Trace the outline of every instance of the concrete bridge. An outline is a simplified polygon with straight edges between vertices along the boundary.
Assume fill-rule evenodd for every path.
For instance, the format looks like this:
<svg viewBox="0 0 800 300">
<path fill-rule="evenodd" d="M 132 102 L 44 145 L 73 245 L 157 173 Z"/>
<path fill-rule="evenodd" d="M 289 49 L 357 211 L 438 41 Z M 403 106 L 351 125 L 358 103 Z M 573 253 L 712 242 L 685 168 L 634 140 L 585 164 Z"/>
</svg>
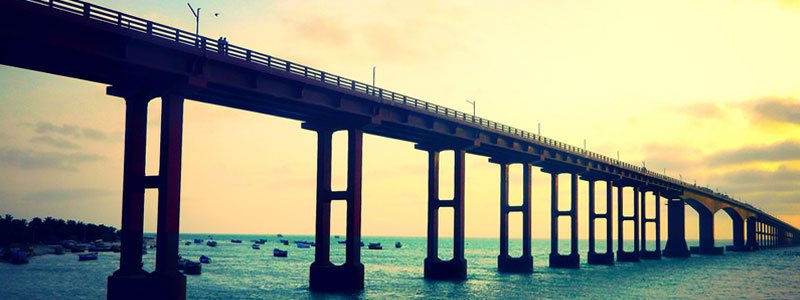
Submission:
<svg viewBox="0 0 800 300">
<path fill-rule="evenodd" d="M 535 167 L 551 175 L 551 268 L 578 268 L 578 181 L 588 181 L 589 264 L 610 264 L 668 257 L 688 257 L 692 254 L 721 254 L 726 250 L 714 245 L 713 214 L 722 209 L 732 218 L 734 242 L 727 250 L 744 251 L 800 244 L 799 230 L 753 207 L 718 193 L 519 129 L 233 45 L 219 45 L 216 40 L 81 1 L 69 0 L 7 0 L 0 2 L 0 64 L 107 84 L 107 94 L 126 100 L 125 144 L 122 207 L 122 249 L 119 268 L 108 280 L 108 299 L 185 299 L 186 279 L 177 269 L 180 198 L 183 102 L 187 99 L 302 121 L 302 128 L 318 133 L 315 261 L 311 264 L 309 289 L 327 291 L 359 290 L 364 288 L 364 267 L 360 260 L 362 152 L 363 133 L 383 136 L 415 143 L 415 148 L 428 153 L 428 249 L 424 264 L 425 279 L 465 279 L 468 271 L 464 250 L 465 153 L 488 157 L 499 169 L 501 219 L 498 272 L 532 272 L 531 237 L 531 171 Z M 155 272 L 149 273 L 142 269 L 143 206 L 145 189 L 158 189 L 157 251 Z M 147 103 L 158 96 L 163 100 L 159 175 L 145 176 Z M 334 266 L 329 259 L 331 202 L 340 200 L 347 202 L 347 226 L 346 263 Z M 348 132 L 347 189 L 340 191 L 331 190 L 331 162 L 332 134 L 337 131 Z M 438 212 L 441 208 L 454 210 L 453 260 L 443 261 L 438 258 Z M 612 241 L 613 209 L 600 213 L 595 210 L 595 188 L 597 184 L 607 185 L 606 207 L 611 208 L 615 190 L 617 207 L 633 204 L 633 215 L 617 214 L 619 251 L 614 255 Z M 439 153 L 450 149 L 455 157 L 454 179 L 454 199 L 439 199 Z M 523 253 L 521 257 L 508 256 L 508 213 L 523 213 Z M 523 205 L 513 207 L 508 204 L 509 164 L 523 165 Z M 700 247 L 688 248 L 684 236 L 684 204 L 699 212 Z M 558 249 L 558 218 L 569 218 L 571 242 L 569 255 L 560 255 Z M 571 206 L 563 210 L 558 207 L 559 174 L 570 175 Z M 668 202 L 668 239 L 662 254 L 660 246 L 660 201 Z M 606 219 L 607 250 L 595 249 L 595 219 Z M 633 251 L 622 251 L 623 223 L 632 223 L 636 245 Z M 646 249 L 645 225 L 655 225 L 655 249 Z M 651 218 L 645 216 L 645 205 L 653 205 L 657 213 Z M 633 189 L 633 199 L 623 199 L 624 189 Z"/>
</svg>

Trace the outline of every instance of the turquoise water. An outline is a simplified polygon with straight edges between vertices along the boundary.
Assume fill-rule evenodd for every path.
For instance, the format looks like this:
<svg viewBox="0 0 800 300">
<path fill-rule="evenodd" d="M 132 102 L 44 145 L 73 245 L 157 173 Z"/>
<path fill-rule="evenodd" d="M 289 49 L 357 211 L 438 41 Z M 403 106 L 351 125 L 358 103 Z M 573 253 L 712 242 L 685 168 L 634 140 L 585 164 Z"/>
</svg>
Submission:
<svg viewBox="0 0 800 300">
<path fill-rule="evenodd" d="M 275 235 L 212 235 L 219 244 L 216 248 L 193 244 L 180 246 L 180 254 L 195 261 L 201 255 L 211 256 L 212 262 L 203 266 L 202 276 L 187 276 L 188 299 L 410 299 L 444 299 L 485 298 L 502 299 L 543 298 L 548 299 L 571 298 L 607 299 L 612 298 L 665 299 L 669 298 L 718 299 L 725 298 L 800 299 L 800 263 L 799 248 L 774 249 L 750 253 L 729 252 L 721 256 L 694 256 L 689 259 L 667 259 L 634 263 L 618 263 L 614 266 L 585 265 L 586 241 L 581 241 L 581 270 L 551 269 L 547 267 L 550 242 L 546 240 L 533 240 L 534 274 L 501 274 L 496 272 L 497 239 L 467 239 L 468 280 L 459 282 L 424 280 L 422 264 L 426 251 L 426 238 L 363 237 L 364 243 L 381 242 L 385 250 L 362 250 L 362 261 L 365 266 L 365 290 L 352 294 L 328 294 L 311 292 L 307 288 L 309 265 L 313 261 L 314 249 L 298 249 L 291 242 L 289 246 L 280 245 Z M 106 277 L 118 268 L 119 254 L 101 252 L 97 261 L 79 262 L 75 254 L 37 256 L 26 265 L 0 264 L 0 299 L 105 299 Z M 331 246 L 332 262 L 343 262 L 344 246 L 333 242 Z M 450 256 L 452 241 L 443 239 L 440 246 L 442 258 Z M 154 267 L 154 249 L 144 256 L 145 270 L 152 271 Z M 260 250 L 252 250 L 250 240 L 263 238 L 269 240 Z M 289 258 L 272 257 L 272 248 L 289 249 Z M 283 239 L 313 241 L 313 236 L 287 236 Z M 510 250 L 514 253 L 521 253 L 519 241 L 512 240 Z M 186 235 L 181 239 L 208 238 L 206 234 Z M 403 242 L 403 249 L 394 249 L 395 241 Z M 229 239 L 242 239 L 243 244 L 232 244 Z M 568 249 L 568 243 L 564 241 L 561 249 Z"/>
</svg>

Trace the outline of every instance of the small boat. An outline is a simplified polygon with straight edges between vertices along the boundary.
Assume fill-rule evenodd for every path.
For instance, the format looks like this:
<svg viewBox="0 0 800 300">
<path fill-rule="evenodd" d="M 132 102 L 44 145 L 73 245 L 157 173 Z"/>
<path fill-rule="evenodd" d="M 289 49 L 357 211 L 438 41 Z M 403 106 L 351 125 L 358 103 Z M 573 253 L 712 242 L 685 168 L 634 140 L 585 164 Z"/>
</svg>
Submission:
<svg viewBox="0 0 800 300">
<path fill-rule="evenodd" d="M 14 264 L 25 264 L 29 262 L 28 259 L 28 255 L 22 250 L 18 250 L 13 252 L 11 258 L 11 262 Z"/>
<path fill-rule="evenodd" d="M 310 248 L 310 245 L 308 244 L 301 243 L 297 243 L 297 248 L 301 248 L 305 249 Z"/>
<path fill-rule="evenodd" d="M 362 240 L 360 243 L 360 247 L 364 247 L 364 243 Z"/>
<path fill-rule="evenodd" d="M 287 257 L 288 253 L 288 250 L 281 250 L 277 248 L 274 248 L 273 253 L 274 256 L 277 257 Z"/>
<path fill-rule="evenodd" d="M 346 240 L 342 241 L 337 241 L 338 244 L 346 244 Z"/>
<path fill-rule="evenodd" d="M 402 244 L 400 242 L 396 242 L 395 244 L 395 248 L 402 248 Z"/>
<path fill-rule="evenodd" d="M 210 258 L 204 255 L 201 255 L 199 259 L 200 264 L 201 263 L 205 263 L 206 264 L 210 263 Z"/>
<path fill-rule="evenodd" d="M 242 243 L 242 241 L 241 240 L 233 239 L 235 240 L 231 240 L 231 243 Z"/>
<path fill-rule="evenodd" d="M 288 240 L 282 239 L 281 238 L 280 243 L 284 244 L 288 244 Z"/>
<path fill-rule="evenodd" d="M 199 263 L 188 260 L 187 260 L 184 265 L 184 274 L 193 275 L 200 275 L 201 273 L 202 265 Z"/>
<path fill-rule="evenodd" d="M 81 253 L 85 251 L 85 248 L 80 246 L 74 246 L 71 248 L 71 252 L 74 253 Z"/>
<path fill-rule="evenodd" d="M 253 244 L 252 247 L 252 249 L 256 250 L 260 250 L 260 246 L 257 244 Z"/>
<path fill-rule="evenodd" d="M 256 244 L 265 244 L 266 242 L 266 240 L 264 239 L 260 239 L 253 242 Z"/>
<path fill-rule="evenodd" d="M 200 244 L 204 241 L 201 239 L 194 239 L 194 243 L 196 244 Z"/>
<path fill-rule="evenodd" d="M 283 235 L 281 234 L 277 234 L 277 237 L 283 237 Z"/>
<path fill-rule="evenodd" d="M 382 248 L 381 243 L 369 243 L 368 248 L 368 249 L 375 250 L 382 250 Z"/>
<path fill-rule="evenodd" d="M 338 239 L 341 237 L 339 235 L 335 235 L 335 238 Z"/>
<path fill-rule="evenodd" d="M 62 255 L 65 254 L 65 249 L 61 247 L 59 247 L 54 249 L 54 254 L 58 255 Z"/>
<path fill-rule="evenodd" d="M 184 245 L 190 245 L 193 243 L 189 241 L 188 241 L 184 243 L 186 244 Z"/>
<path fill-rule="evenodd" d="M 205 244 L 210 247 L 215 247 L 217 246 L 217 242 L 215 241 L 209 241 Z"/>
<path fill-rule="evenodd" d="M 97 252 L 91 252 L 93 253 L 80 254 L 79 257 L 79 261 L 96 260 L 97 260 L 98 257 Z"/>
</svg>

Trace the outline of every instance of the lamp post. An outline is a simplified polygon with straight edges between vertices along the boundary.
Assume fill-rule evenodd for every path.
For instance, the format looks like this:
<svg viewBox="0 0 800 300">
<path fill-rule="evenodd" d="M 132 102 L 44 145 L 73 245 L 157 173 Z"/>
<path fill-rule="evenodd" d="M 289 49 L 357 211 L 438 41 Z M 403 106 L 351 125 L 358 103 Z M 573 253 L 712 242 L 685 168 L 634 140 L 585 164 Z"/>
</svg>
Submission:
<svg viewBox="0 0 800 300">
<path fill-rule="evenodd" d="M 200 12 L 201 8 L 198 7 L 196 10 L 192 7 L 190 3 L 187 2 L 187 4 L 195 18 L 196 22 L 196 34 L 195 32 L 196 38 L 196 42 L 199 38 L 199 20 Z"/>
<path fill-rule="evenodd" d="M 476 101 L 465 100 L 467 101 L 465 102 L 472 104 L 473 108 L 473 116 L 477 115 L 476 114 Z"/>
</svg>

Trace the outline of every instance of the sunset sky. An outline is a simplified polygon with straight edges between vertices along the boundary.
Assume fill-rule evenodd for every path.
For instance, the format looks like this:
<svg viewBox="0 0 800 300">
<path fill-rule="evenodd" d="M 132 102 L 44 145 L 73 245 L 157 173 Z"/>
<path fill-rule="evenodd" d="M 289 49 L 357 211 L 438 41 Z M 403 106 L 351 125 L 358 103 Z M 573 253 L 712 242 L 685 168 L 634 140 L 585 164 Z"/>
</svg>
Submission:
<svg viewBox="0 0 800 300">
<path fill-rule="evenodd" d="M 800 228 L 800 1 L 393 1 L 192 1 L 192 6 L 201 8 L 200 34 L 216 39 L 224 35 L 230 43 L 369 83 L 376 65 L 378 86 L 469 113 L 473 107 L 464 100 L 477 101 L 477 116 L 535 132 L 541 122 L 542 135 L 581 147 L 585 138 L 588 149 L 640 166 L 644 160 L 648 169 L 725 192 Z M 103 85 L 0 65 L 0 213 L 17 217 L 52 216 L 120 226 L 125 101 L 106 95 Z M 182 233 L 261 233 L 314 234 L 316 136 L 295 121 L 187 101 L 184 127 L 181 228 Z M 427 156 L 410 143 L 373 136 L 364 136 L 363 235 L 425 236 L 427 207 Z M 468 155 L 466 163 L 466 233 L 467 237 L 497 237 L 499 224 L 499 168 L 484 157 Z M 184 1 L 103 1 L 92 3 L 193 32 L 194 19 Z M 549 238 L 550 211 L 549 178 L 534 167 L 533 206 L 533 238 Z M 150 104 L 148 174 L 157 174 L 160 100 Z M 345 187 L 345 134 L 334 136 L 334 187 Z M 156 192 L 147 191 L 145 231 L 156 231 Z M 444 155 L 442 170 L 442 198 L 452 194 L 452 155 Z M 586 182 L 581 183 L 580 237 L 588 236 Z M 715 217 L 717 238 L 730 238 L 730 218 L 721 211 Z M 344 233 L 344 203 L 334 203 L 333 234 Z M 512 168 L 512 203 L 521 201 L 521 167 Z M 687 206 L 687 239 L 697 237 L 697 215 Z M 512 219 L 512 237 L 521 235 L 519 222 Z M 664 235 L 666 241 L 666 209 L 662 209 Z M 563 185 L 562 200 L 568 197 L 567 184 Z M 598 201 L 606 198 L 601 184 Z"/>
</svg>

